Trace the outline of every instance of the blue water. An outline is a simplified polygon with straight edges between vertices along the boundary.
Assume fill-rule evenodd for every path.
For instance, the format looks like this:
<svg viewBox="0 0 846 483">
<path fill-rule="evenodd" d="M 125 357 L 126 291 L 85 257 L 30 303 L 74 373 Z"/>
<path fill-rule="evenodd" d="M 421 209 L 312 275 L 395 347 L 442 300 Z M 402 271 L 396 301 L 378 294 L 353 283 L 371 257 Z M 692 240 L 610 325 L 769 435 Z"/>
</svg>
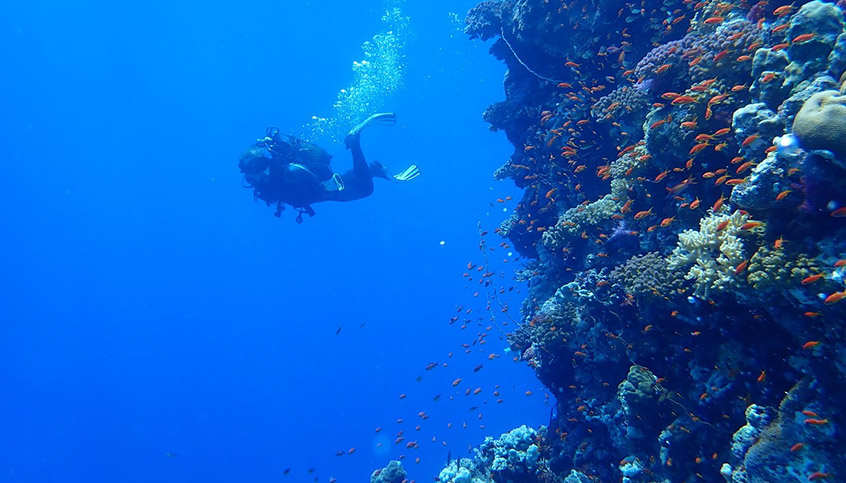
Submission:
<svg viewBox="0 0 846 483">
<path fill-rule="evenodd" d="M 495 200 L 517 191 L 491 174 L 511 153 L 503 134 L 491 133 L 480 117 L 486 105 L 501 99 L 503 69 L 487 52 L 487 45 L 466 40 L 458 21 L 474 1 L 399 4 L 412 29 L 405 48 L 404 85 L 383 102 L 399 116 L 397 126 L 368 129 L 362 140 L 366 155 L 398 170 L 416 162 L 424 175 L 405 186 L 377 181 L 374 196 L 352 203 L 315 205 L 317 215 L 298 226 L 290 209 L 279 219 L 240 185 L 237 156 L 271 125 L 296 134 L 314 116 L 330 115 L 337 93 L 352 82 L 351 62 L 361 59 L 361 44 L 382 30 L 383 3 L 368 2 L 6 2 L 0 5 L 0 145 L 2 160 L 0 225 L 0 482 L 330 481 L 367 481 L 371 472 L 403 453 L 410 478 L 430 482 L 446 459 L 520 424 L 545 425 L 549 414 L 540 385 L 527 367 L 513 363 L 497 330 L 486 330 L 484 301 L 471 295 L 481 286 L 462 277 L 468 262 L 480 263 L 478 222 L 491 231 L 507 214 Z M 496 250 L 491 257 L 504 275 L 495 285 L 508 288 L 517 263 L 501 264 L 506 252 Z M 349 157 L 340 145 L 326 145 L 339 172 L 349 168 Z M 448 324 L 458 307 L 473 308 L 471 325 Z M 421 445 L 415 450 L 392 444 L 398 430 Z M 518 286 L 508 299 L 516 310 L 524 291 Z M 489 341 L 463 352 L 484 331 Z M 484 389 L 478 396 L 464 396 L 467 387 Z M 449 363 L 426 372 L 428 362 Z M 491 395 L 498 383 L 504 402 Z M 508 321 L 494 308 L 498 323 Z"/>
</svg>

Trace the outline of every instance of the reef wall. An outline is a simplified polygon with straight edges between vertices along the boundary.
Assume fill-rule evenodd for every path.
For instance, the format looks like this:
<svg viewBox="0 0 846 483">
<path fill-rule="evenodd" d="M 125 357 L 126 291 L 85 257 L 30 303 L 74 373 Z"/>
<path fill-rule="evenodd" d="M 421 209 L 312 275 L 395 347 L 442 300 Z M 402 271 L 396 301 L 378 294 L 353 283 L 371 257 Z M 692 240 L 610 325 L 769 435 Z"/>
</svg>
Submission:
<svg viewBox="0 0 846 483">
<path fill-rule="evenodd" d="M 502 130 L 516 149 L 494 176 L 511 180 L 525 192 L 498 231 L 528 260 L 529 294 L 522 306 L 520 327 L 509 335 L 509 344 L 557 399 L 550 426 L 486 442 L 473 457 L 452 462 L 439 476 L 445 482 L 729 481 L 758 482 L 846 480 L 846 439 L 837 432 L 846 422 L 838 409 L 846 406 L 846 301 L 846 174 L 846 31 L 842 5 L 824 2 L 760 3 L 674 0 L 653 4 L 597 1 L 488 0 L 468 12 L 466 32 L 473 38 L 494 39 L 490 52 L 506 64 L 505 98 L 483 114 L 494 130 Z"/>
</svg>

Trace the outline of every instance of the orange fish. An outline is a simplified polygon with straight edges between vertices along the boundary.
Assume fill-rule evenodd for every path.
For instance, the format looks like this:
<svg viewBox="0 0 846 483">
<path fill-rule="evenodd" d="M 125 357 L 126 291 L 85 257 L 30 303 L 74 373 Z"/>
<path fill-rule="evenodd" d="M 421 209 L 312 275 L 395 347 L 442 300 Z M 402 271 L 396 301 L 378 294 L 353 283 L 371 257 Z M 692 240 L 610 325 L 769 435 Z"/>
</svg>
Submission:
<svg viewBox="0 0 846 483">
<path fill-rule="evenodd" d="M 819 345 L 821 343 L 818 341 L 809 341 L 805 343 L 804 343 L 802 347 L 802 349 L 807 350 L 815 347 Z"/>
<path fill-rule="evenodd" d="M 729 53 L 730 52 L 726 49 L 718 53 L 714 56 L 714 62 L 716 62 L 723 58 L 723 57 Z"/>
<path fill-rule="evenodd" d="M 775 73 L 770 72 L 765 74 L 761 77 L 761 82 L 763 83 L 767 83 L 771 81 L 776 77 Z"/>
<path fill-rule="evenodd" d="M 749 260 L 745 260 L 739 264 L 735 269 L 735 274 L 739 274 L 743 272 L 747 267 Z"/>
<path fill-rule="evenodd" d="M 835 217 L 846 217 L 846 207 L 841 207 L 831 212 L 830 216 Z"/>
<path fill-rule="evenodd" d="M 774 33 L 778 33 L 786 29 L 790 26 L 790 23 L 784 23 L 786 24 L 779 25 L 773 28 L 772 31 Z"/>
<path fill-rule="evenodd" d="M 840 259 L 834 263 L 834 267 L 842 267 L 846 266 L 846 259 Z"/>
<path fill-rule="evenodd" d="M 729 128 L 721 128 L 714 133 L 714 136 L 721 136 L 729 133 L 732 130 Z"/>
<path fill-rule="evenodd" d="M 664 72 L 668 70 L 671 66 L 672 68 L 672 64 L 664 64 L 655 69 L 655 72 L 659 74 Z"/>
<path fill-rule="evenodd" d="M 809 474 L 808 480 L 810 481 L 814 481 L 831 478 L 829 477 L 833 476 L 829 473 L 819 472 L 815 472 L 810 475 Z"/>
<path fill-rule="evenodd" d="M 797 443 L 791 446 L 790 451 L 792 452 L 796 452 L 800 450 L 804 447 L 804 443 L 800 443 Z"/>
<path fill-rule="evenodd" d="M 634 220 L 639 220 L 648 216 L 652 215 L 652 208 L 651 206 L 648 210 L 642 211 L 639 212 L 634 215 Z"/>
<path fill-rule="evenodd" d="M 731 220 L 724 220 L 723 222 L 719 223 L 716 229 L 716 231 L 721 231 L 727 227 L 730 221 Z"/>
<path fill-rule="evenodd" d="M 778 43 L 780 44 L 773 45 L 771 48 L 772 51 L 777 51 L 782 50 L 790 46 L 786 43 Z"/>
<path fill-rule="evenodd" d="M 715 212 L 719 210 L 723 205 L 723 204 L 726 199 L 724 195 L 721 195 L 719 199 L 715 202 L 712 208 Z"/>
<path fill-rule="evenodd" d="M 819 273 L 805 278 L 801 281 L 802 286 L 803 285 L 808 285 L 817 281 L 821 279 L 825 276 L 825 273 Z"/>
<path fill-rule="evenodd" d="M 757 378 L 757 382 L 760 383 L 761 383 L 765 382 L 766 378 L 766 372 L 765 370 L 761 371 L 761 372 Z"/>
<path fill-rule="evenodd" d="M 808 418 L 810 419 L 804 419 L 804 424 L 809 425 L 826 425 L 830 422 L 828 421 L 830 420 L 826 419 Z"/>
<path fill-rule="evenodd" d="M 840 301 L 844 298 L 846 298 L 846 291 L 839 292 L 835 292 L 829 295 L 823 302 L 827 305 L 831 305 Z"/>
<path fill-rule="evenodd" d="M 695 145 L 690 149 L 689 154 L 693 155 L 698 153 L 710 145 L 706 142 L 707 143 L 700 143 Z"/>
<path fill-rule="evenodd" d="M 777 7 L 773 12 L 774 15 L 778 17 L 782 17 L 792 12 L 793 6 L 794 5 L 785 5 L 783 6 Z"/>
<path fill-rule="evenodd" d="M 677 97 L 670 103 L 673 105 L 680 105 L 698 102 L 697 99 L 691 96 L 682 95 Z"/>
<path fill-rule="evenodd" d="M 675 219 L 675 216 L 672 217 L 663 219 L 660 224 L 661 227 L 666 227 L 670 225 Z"/>
<path fill-rule="evenodd" d="M 802 34 L 795 37 L 792 41 L 792 43 L 801 43 L 806 42 L 814 38 L 815 37 L 815 33 L 805 33 L 807 34 Z"/>
<path fill-rule="evenodd" d="M 788 189 L 781 192 L 776 196 L 776 201 L 780 201 L 787 197 L 787 196 L 793 191 Z"/>
<path fill-rule="evenodd" d="M 743 179 L 730 179 L 725 182 L 727 185 L 734 186 L 741 184 L 745 182 L 745 178 Z"/>
<path fill-rule="evenodd" d="M 743 62 L 747 61 L 752 60 L 752 56 L 748 55 L 742 55 L 735 59 L 739 62 Z"/>
<path fill-rule="evenodd" d="M 724 20 L 724 18 L 717 16 L 712 17 L 708 18 L 703 22 L 707 25 L 714 25 L 722 23 Z"/>
<path fill-rule="evenodd" d="M 672 100 L 680 96 L 680 94 L 673 92 L 666 92 L 661 95 L 661 98 L 668 100 Z"/>
<path fill-rule="evenodd" d="M 691 201 L 689 208 L 692 210 L 694 210 L 698 208 L 700 204 L 700 201 L 697 197 L 692 203 Z"/>
<path fill-rule="evenodd" d="M 743 224 L 741 227 L 742 230 L 750 230 L 763 225 L 763 223 L 762 222 L 758 222 L 752 221 L 754 222 L 748 222 Z"/>
</svg>

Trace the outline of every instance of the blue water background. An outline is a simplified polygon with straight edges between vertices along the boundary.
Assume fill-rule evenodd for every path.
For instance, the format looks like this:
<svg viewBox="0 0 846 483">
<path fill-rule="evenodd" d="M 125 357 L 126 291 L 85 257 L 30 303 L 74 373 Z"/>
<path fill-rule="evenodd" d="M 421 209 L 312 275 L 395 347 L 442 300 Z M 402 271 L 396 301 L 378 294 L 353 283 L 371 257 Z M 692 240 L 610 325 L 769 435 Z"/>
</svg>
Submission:
<svg viewBox="0 0 846 483">
<path fill-rule="evenodd" d="M 0 153 L 0 224 L 0 482 L 294 481 L 367 481 L 371 471 L 404 453 L 411 478 L 430 482 L 451 450 L 453 457 L 465 454 L 468 446 L 521 424 L 544 424 L 550 411 L 530 370 L 512 362 L 496 329 L 467 356 L 460 344 L 471 344 L 487 323 L 462 330 L 448 323 L 460 305 L 483 316 L 484 302 L 471 296 L 480 286 L 461 277 L 468 261 L 479 262 L 477 220 L 490 231 L 507 215 L 494 200 L 517 191 L 490 176 L 510 153 L 503 134 L 490 133 L 480 114 L 487 105 L 502 98 L 502 67 L 487 54 L 487 45 L 467 41 L 450 12 L 461 18 L 473 2 L 418 2 L 400 6 L 411 19 L 412 36 L 407 44 L 405 86 L 385 107 L 398 113 L 398 126 L 373 128 L 363 135 L 364 153 L 397 170 L 417 162 L 424 175 L 402 187 L 378 180 L 374 196 L 354 203 L 316 206 L 317 216 L 297 226 L 289 209 L 279 220 L 240 186 L 237 156 L 271 124 L 294 133 L 314 115 L 329 114 L 337 92 L 351 81 L 350 64 L 361 57 L 361 44 L 381 29 L 382 2 L 30 2 L 0 4 Z M 391 444 L 399 429 L 421 446 L 415 451 Z M 329 145 L 339 172 L 350 166 L 347 152 Z M 504 249 L 491 255 L 506 272 L 518 266 L 502 263 Z M 391 450 L 376 448 L 378 425 Z M 450 365 L 425 372 L 425 364 L 436 361 Z M 479 396 L 463 396 L 466 387 L 484 389 Z M 502 405 L 490 393 L 501 384 Z M 513 286 L 509 272 L 496 286 Z M 509 298 L 515 313 L 522 293 Z M 355 454 L 334 455 L 355 447 Z"/>
</svg>

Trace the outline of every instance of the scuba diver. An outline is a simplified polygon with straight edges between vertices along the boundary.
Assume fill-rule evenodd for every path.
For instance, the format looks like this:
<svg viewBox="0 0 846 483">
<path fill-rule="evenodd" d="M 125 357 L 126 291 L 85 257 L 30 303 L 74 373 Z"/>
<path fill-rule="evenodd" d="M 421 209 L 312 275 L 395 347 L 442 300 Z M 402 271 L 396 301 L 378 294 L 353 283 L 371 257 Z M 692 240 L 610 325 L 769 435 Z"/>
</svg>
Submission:
<svg viewBox="0 0 846 483">
<path fill-rule="evenodd" d="M 345 146 L 352 152 L 353 168 L 342 174 L 335 173 L 330 166 L 331 156 L 326 151 L 315 145 L 288 135 L 280 135 L 278 128 L 268 128 L 265 136 L 240 156 L 239 167 L 244 176 L 244 186 L 253 189 L 254 199 L 261 199 L 269 205 L 276 204 L 275 216 L 280 217 L 286 203 L 298 210 L 297 223 L 302 223 L 303 213 L 314 216 L 314 211 L 310 204 L 326 201 L 352 201 L 370 196 L 374 189 L 373 177 L 377 177 L 399 183 L 415 179 L 420 173 L 416 166 L 412 165 L 398 175 L 391 175 L 380 162 L 367 163 L 360 145 L 360 134 L 365 127 L 376 125 L 394 125 L 397 117 L 392 113 L 378 113 L 369 117 L 349 132 L 345 139 Z"/>
</svg>

